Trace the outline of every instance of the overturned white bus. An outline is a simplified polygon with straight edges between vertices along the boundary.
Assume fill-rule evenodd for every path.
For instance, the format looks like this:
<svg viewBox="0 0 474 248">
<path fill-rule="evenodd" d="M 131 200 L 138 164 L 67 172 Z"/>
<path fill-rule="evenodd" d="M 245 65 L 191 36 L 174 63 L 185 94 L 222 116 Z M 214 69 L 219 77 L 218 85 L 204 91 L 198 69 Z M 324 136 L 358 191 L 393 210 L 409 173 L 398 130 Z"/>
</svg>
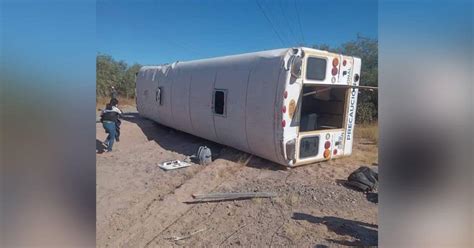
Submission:
<svg viewBox="0 0 474 248">
<path fill-rule="evenodd" d="M 359 58 L 337 54 L 304 47 L 266 51 L 162 65 L 158 66 L 143 66 L 137 75 L 136 89 L 137 97 L 137 108 L 140 115 L 167 126 L 250 153 L 287 166 L 295 166 L 350 155 L 352 150 L 354 127 L 361 63 Z"/>
</svg>

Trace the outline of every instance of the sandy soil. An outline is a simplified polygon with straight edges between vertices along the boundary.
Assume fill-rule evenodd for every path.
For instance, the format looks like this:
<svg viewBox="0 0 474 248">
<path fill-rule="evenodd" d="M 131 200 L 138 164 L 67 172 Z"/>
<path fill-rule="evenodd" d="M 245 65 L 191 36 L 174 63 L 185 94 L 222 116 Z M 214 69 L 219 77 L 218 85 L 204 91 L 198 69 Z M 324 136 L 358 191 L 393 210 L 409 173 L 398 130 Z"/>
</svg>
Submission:
<svg viewBox="0 0 474 248">
<path fill-rule="evenodd" d="M 97 247 L 104 247 L 307 247 L 333 247 L 353 245 L 377 245 L 377 207 L 373 194 L 368 195 L 346 188 L 341 182 L 355 169 L 362 165 L 370 165 L 377 161 L 377 147 L 368 141 L 357 140 L 351 157 L 289 169 L 260 158 L 253 156 L 247 165 L 242 164 L 251 155 L 220 145 L 160 125 L 142 118 L 135 112 L 130 112 L 123 117 L 121 141 L 115 144 L 113 153 L 101 153 L 103 149 L 100 141 L 106 138 L 101 124 L 97 122 Z M 279 194 L 277 198 L 190 204 L 184 202 L 191 200 L 193 193 L 226 192 L 239 192 L 243 191 L 267 191 Z M 188 168 L 167 172 L 160 169 L 158 163 L 173 159 L 184 159 L 195 152 L 200 145 L 210 146 L 216 158 L 211 165 L 203 166 L 194 164 Z M 177 241 L 172 238 L 183 237 L 193 233 L 190 237 Z"/>
</svg>

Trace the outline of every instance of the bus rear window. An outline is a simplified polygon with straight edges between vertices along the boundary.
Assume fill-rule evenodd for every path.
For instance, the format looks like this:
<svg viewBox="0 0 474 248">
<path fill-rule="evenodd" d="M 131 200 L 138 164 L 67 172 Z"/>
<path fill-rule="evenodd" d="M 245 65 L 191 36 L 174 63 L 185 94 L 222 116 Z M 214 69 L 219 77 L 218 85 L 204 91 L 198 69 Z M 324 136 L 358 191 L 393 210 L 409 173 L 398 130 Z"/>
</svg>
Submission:
<svg viewBox="0 0 474 248">
<path fill-rule="evenodd" d="M 314 157 L 318 155 L 319 151 L 319 136 L 311 136 L 309 137 L 305 137 L 301 139 L 300 144 L 300 159 L 306 158 L 309 157 Z"/>
<path fill-rule="evenodd" d="M 311 80 L 315 80 L 322 81 L 325 79 L 326 73 L 327 62 L 326 59 L 319 58 L 313 57 L 309 57 L 307 61 L 306 76 L 307 79 Z"/>
</svg>

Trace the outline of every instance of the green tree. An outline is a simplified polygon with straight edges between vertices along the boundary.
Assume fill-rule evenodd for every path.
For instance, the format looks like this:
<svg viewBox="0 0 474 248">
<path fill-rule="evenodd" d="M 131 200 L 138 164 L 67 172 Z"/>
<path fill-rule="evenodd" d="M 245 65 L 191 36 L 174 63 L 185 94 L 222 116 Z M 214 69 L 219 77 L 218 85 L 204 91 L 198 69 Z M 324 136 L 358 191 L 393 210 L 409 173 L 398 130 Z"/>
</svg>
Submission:
<svg viewBox="0 0 474 248">
<path fill-rule="evenodd" d="M 140 70 L 141 65 L 137 64 L 131 65 L 133 66 L 128 66 L 126 62 L 113 59 L 113 57 L 109 55 L 99 53 L 96 58 L 96 97 L 106 97 L 110 95 L 111 86 L 115 87 L 119 95 L 120 96 L 128 98 L 135 98 L 135 74 Z"/>
<path fill-rule="evenodd" d="M 355 40 L 344 43 L 337 47 L 330 47 L 329 45 L 325 44 L 314 45 L 313 48 L 342 54 L 361 58 L 362 62 L 360 84 L 367 86 L 378 86 L 378 40 L 376 39 L 369 38 L 358 35 Z M 360 93 L 358 97 L 357 118 L 357 122 L 370 122 L 378 120 L 378 91 L 371 91 L 365 90 Z"/>
</svg>

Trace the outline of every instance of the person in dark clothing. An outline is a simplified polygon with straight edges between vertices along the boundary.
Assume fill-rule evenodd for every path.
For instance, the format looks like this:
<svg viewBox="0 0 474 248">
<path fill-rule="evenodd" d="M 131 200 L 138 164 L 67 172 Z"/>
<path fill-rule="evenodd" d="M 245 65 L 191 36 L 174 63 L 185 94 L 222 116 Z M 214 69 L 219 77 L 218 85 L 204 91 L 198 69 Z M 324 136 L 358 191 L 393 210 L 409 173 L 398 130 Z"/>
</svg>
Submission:
<svg viewBox="0 0 474 248">
<path fill-rule="evenodd" d="M 112 104 L 112 101 L 117 101 L 118 104 L 117 96 L 118 98 L 118 93 L 114 86 L 111 86 L 111 97 L 110 104 Z M 119 119 L 117 119 L 116 124 L 116 137 L 115 139 L 118 143 L 120 140 L 120 130 L 121 120 Z"/>
<path fill-rule="evenodd" d="M 116 134 L 115 139 L 118 143 L 120 140 L 120 128 L 121 122 L 120 118 L 117 118 L 116 123 L 115 121 L 116 127 Z M 114 109 L 119 111 L 120 112 L 119 117 L 121 117 L 122 111 L 117 107 L 118 103 L 118 100 L 116 98 L 112 98 L 109 103 L 111 105 L 116 107 Z"/>
<path fill-rule="evenodd" d="M 117 107 L 118 103 L 117 99 L 113 98 L 103 111 L 101 115 L 101 121 L 105 130 L 108 134 L 107 138 L 104 143 L 107 147 L 108 152 L 112 151 L 112 147 L 114 142 L 117 138 L 117 134 L 121 133 L 116 131 L 118 126 L 117 123 L 120 122 L 119 118 L 122 113 L 122 111 Z"/>
</svg>

